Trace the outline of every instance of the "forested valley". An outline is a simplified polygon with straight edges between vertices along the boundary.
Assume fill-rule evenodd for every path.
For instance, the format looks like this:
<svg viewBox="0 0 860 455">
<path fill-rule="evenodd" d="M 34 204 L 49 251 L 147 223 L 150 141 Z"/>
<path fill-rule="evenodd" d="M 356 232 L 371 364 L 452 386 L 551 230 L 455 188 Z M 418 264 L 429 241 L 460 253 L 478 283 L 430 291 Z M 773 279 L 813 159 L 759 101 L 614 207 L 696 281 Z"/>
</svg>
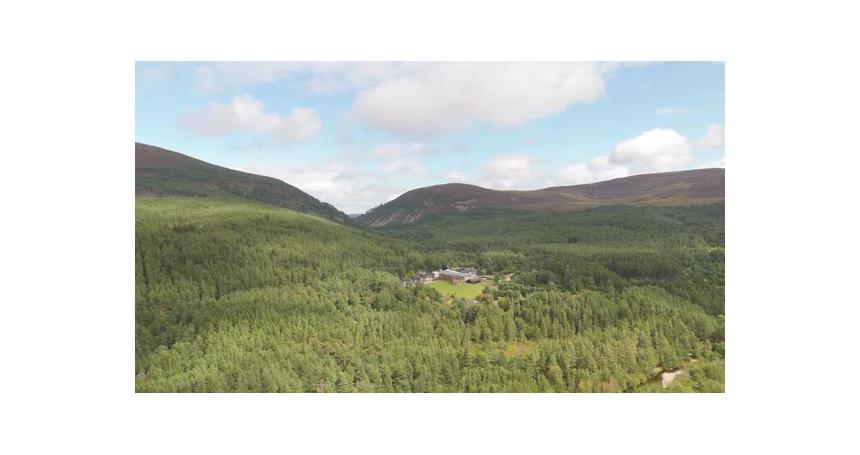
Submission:
<svg viewBox="0 0 860 455">
<path fill-rule="evenodd" d="M 140 392 L 716 392 L 724 391 L 724 203 L 678 207 L 607 207 L 571 212 L 482 210 L 430 217 L 419 224 L 365 231 L 287 209 L 230 197 L 137 197 L 136 202 L 135 255 L 135 389 Z M 449 297 L 423 285 L 403 285 L 403 277 L 444 266 L 474 266 L 493 278 L 476 299 Z M 659 382 L 659 373 L 680 368 L 689 370 L 665 389 Z"/>
</svg>

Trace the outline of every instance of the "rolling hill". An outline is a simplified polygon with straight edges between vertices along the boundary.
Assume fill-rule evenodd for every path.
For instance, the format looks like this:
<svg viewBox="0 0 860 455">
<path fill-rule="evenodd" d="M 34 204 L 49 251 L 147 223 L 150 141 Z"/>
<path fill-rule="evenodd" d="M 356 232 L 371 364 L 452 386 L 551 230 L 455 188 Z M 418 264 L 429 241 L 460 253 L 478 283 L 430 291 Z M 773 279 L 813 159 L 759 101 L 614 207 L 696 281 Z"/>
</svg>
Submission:
<svg viewBox="0 0 860 455">
<path fill-rule="evenodd" d="M 320 201 L 297 188 L 277 179 L 242 172 L 211 164 L 179 153 L 154 146 L 135 142 L 135 192 L 137 196 L 210 196 L 223 197 L 228 196 L 244 198 L 319 216 L 334 221 L 347 224 L 353 223 L 349 217 L 331 205 Z"/>
<path fill-rule="evenodd" d="M 326 206 L 283 182 L 221 168 L 173 152 L 138 144 L 135 218 L 135 392 L 622 392 L 724 391 L 724 203 L 669 207 L 608 206 L 586 211 L 469 209 L 461 216 L 432 216 L 396 229 L 374 232 L 281 207 L 297 199 L 272 199 L 286 192 L 314 208 Z M 633 180 L 621 185 L 576 187 L 578 197 L 594 200 L 706 200 L 714 190 L 691 185 L 683 191 L 675 178 L 659 183 Z M 413 286 L 403 279 L 445 264 L 475 266 L 487 277 L 487 286 L 453 285 L 443 281 Z M 456 196 L 503 203 L 508 193 L 464 185 L 445 185 Z M 661 388 L 659 372 L 689 368 L 690 373 L 672 388 Z M 569 197 L 567 188 L 549 188 L 525 201 L 540 208 L 541 199 Z"/>
<path fill-rule="evenodd" d="M 477 186 L 457 183 L 438 185 L 412 190 L 389 202 L 379 206 L 358 217 L 358 222 L 371 227 L 382 227 L 399 224 L 411 224 L 430 214 L 458 213 L 478 208 L 531 209 L 569 211 L 609 205 L 664 206 L 694 205 L 724 200 L 725 169 L 715 168 L 638 175 L 589 184 L 554 187 L 529 191 L 508 191 L 487 189 Z"/>
</svg>

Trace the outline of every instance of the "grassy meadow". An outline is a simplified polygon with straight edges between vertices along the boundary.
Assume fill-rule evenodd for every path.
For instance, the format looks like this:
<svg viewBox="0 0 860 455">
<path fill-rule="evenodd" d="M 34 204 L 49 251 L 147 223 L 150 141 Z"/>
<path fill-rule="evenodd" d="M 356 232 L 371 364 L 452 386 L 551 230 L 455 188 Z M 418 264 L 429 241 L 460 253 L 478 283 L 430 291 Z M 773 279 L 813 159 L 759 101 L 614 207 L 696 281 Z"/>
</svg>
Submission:
<svg viewBox="0 0 860 455">
<path fill-rule="evenodd" d="M 447 281 L 441 280 L 431 282 L 423 284 L 423 286 L 429 287 L 444 295 L 454 297 L 459 297 L 473 299 L 480 295 L 486 286 L 482 283 L 475 284 L 471 283 L 453 284 Z"/>
</svg>

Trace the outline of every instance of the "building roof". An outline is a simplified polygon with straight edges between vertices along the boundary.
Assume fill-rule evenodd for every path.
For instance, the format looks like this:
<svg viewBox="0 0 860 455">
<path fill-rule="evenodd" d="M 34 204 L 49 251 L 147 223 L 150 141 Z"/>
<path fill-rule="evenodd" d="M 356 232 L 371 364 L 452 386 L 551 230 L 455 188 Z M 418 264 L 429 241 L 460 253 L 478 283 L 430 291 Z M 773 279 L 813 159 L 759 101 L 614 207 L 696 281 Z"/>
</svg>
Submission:
<svg viewBox="0 0 860 455">
<path fill-rule="evenodd" d="M 443 275 L 454 278 L 465 279 L 471 276 L 471 275 L 464 273 L 451 270 L 445 270 L 441 271 L 442 276 Z"/>
</svg>

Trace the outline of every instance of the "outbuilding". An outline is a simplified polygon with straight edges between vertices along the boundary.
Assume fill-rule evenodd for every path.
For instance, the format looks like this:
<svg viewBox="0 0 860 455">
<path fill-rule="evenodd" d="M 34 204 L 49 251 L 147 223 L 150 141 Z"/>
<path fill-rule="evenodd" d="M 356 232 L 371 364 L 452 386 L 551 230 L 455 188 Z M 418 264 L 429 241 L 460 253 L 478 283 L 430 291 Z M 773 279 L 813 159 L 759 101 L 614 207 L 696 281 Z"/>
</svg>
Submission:
<svg viewBox="0 0 860 455">
<path fill-rule="evenodd" d="M 430 272 L 420 271 L 415 274 L 415 279 L 420 282 L 425 283 L 434 281 L 434 274 Z"/>
<path fill-rule="evenodd" d="M 451 270 L 442 270 L 440 273 L 440 278 L 444 280 L 448 281 L 454 284 L 464 283 L 465 281 L 472 276 L 457 271 Z"/>
</svg>

